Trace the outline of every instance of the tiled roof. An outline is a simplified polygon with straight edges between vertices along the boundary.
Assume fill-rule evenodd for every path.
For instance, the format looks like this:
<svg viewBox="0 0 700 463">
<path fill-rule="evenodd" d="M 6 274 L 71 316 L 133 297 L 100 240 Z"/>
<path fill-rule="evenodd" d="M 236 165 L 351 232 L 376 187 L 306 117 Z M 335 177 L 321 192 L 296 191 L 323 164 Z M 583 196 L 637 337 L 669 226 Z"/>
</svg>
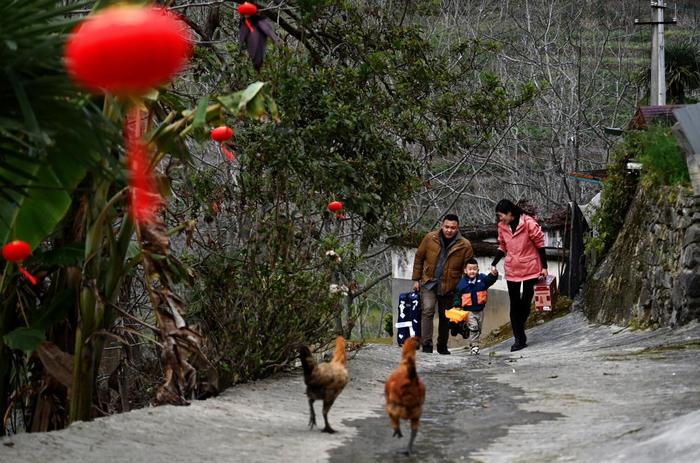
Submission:
<svg viewBox="0 0 700 463">
<path fill-rule="evenodd" d="M 672 110 L 683 107 L 686 105 L 665 105 L 661 106 L 639 106 L 629 124 L 629 129 L 644 130 L 651 124 L 655 122 L 660 122 L 672 125 L 676 121 Z"/>
</svg>

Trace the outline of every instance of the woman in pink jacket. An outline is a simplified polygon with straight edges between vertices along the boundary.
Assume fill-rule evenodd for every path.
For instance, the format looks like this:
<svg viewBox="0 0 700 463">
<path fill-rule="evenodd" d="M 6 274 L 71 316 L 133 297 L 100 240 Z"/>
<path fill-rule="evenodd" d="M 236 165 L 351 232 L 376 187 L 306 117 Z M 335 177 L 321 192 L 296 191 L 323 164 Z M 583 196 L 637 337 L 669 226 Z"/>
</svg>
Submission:
<svg viewBox="0 0 700 463">
<path fill-rule="evenodd" d="M 530 313 L 530 308 L 534 293 L 534 287 L 538 279 L 547 276 L 547 266 L 544 245 L 544 235 L 539 225 L 534 218 L 526 214 L 517 206 L 508 200 L 504 199 L 497 204 L 499 250 L 492 263 L 493 270 L 501 258 L 505 256 L 505 275 L 510 301 L 510 316 L 512 329 L 515 341 L 511 347 L 511 351 L 516 351 L 527 347 L 525 331 L 525 324 Z"/>
</svg>

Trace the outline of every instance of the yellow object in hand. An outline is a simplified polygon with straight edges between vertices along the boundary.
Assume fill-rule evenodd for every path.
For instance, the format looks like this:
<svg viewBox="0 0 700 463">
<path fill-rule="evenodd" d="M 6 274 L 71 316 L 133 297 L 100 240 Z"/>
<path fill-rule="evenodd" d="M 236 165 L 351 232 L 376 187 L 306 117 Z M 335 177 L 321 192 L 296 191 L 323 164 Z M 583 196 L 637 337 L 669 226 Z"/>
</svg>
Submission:
<svg viewBox="0 0 700 463">
<path fill-rule="evenodd" d="M 451 321 L 455 323 L 459 323 L 467 320 L 470 312 L 461 309 L 457 307 L 454 307 L 445 311 L 445 316 Z"/>
</svg>

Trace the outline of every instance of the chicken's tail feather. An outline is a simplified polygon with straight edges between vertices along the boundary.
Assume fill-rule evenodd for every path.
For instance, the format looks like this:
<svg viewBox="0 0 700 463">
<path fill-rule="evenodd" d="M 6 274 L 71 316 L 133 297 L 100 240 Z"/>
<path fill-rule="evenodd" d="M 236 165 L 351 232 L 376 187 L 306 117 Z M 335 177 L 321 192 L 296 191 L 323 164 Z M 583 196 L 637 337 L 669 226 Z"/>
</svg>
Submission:
<svg viewBox="0 0 700 463">
<path fill-rule="evenodd" d="M 333 357 L 333 362 L 339 363 L 343 365 L 347 365 L 347 357 L 345 348 L 346 344 L 343 336 L 338 336 L 336 339 L 336 345 Z"/>
</svg>

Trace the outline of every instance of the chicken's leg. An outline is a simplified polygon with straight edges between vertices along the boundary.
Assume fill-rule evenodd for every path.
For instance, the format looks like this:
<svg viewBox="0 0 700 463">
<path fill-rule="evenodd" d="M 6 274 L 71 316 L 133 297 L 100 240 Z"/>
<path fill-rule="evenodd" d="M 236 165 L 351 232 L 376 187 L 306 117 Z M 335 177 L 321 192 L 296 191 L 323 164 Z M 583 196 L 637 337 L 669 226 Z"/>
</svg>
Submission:
<svg viewBox="0 0 700 463">
<path fill-rule="evenodd" d="M 309 399 L 310 414 L 309 427 L 311 430 L 315 425 L 316 427 L 316 420 L 314 407 L 313 405 L 314 401 L 313 399 Z"/>
<path fill-rule="evenodd" d="M 323 416 L 325 424 L 323 431 L 331 434 L 337 432 L 329 426 L 327 415 L 333 403 L 333 399 L 329 401 L 324 401 L 323 410 Z"/>
<path fill-rule="evenodd" d="M 410 439 L 408 445 L 407 452 L 406 450 L 406 455 L 411 455 L 413 452 L 413 444 L 416 437 L 419 425 L 419 423 L 418 419 L 412 419 L 411 422 L 411 432 Z"/>
<path fill-rule="evenodd" d="M 412 428 L 410 438 L 406 452 L 405 451 L 406 455 L 411 455 L 413 452 L 413 445 L 415 438 L 417 434 L 417 430 Z"/>
<path fill-rule="evenodd" d="M 394 433 L 392 437 L 397 437 L 402 439 L 403 435 L 400 428 L 400 420 L 398 416 L 391 416 L 390 414 L 391 425 L 392 423 L 392 428 L 394 429 Z"/>
</svg>

